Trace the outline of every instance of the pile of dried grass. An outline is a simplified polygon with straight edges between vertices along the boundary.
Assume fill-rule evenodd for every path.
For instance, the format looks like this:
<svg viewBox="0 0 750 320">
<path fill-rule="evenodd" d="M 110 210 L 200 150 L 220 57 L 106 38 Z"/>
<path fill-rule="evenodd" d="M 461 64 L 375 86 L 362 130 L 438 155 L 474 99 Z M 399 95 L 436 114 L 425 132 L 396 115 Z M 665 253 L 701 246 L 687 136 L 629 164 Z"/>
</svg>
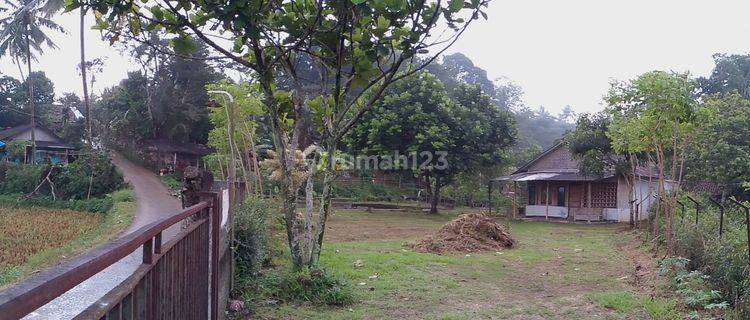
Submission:
<svg viewBox="0 0 750 320">
<path fill-rule="evenodd" d="M 413 247 L 417 252 L 428 253 L 435 253 L 439 254 L 447 252 L 475 252 L 495 250 L 512 247 L 516 242 L 505 229 L 492 218 L 481 214 L 472 213 L 470 214 L 464 214 L 459 216 L 445 225 L 434 235 L 429 236 L 413 245 Z"/>
</svg>

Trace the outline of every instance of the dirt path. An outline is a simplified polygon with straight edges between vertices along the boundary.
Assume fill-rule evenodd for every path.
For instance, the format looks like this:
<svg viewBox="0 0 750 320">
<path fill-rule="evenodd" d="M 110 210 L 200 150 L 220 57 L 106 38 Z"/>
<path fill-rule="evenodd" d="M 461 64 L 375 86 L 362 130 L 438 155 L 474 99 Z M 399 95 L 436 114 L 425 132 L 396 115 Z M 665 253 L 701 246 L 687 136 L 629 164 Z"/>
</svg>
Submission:
<svg viewBox="0 0 750 320">
<path fill-rule="evenodd" d="M 71 319 L 132 274 L 141 262 L 141 252 L 138 250 L 70 290 L 66 293 L 30 314 L 23 319 Z M 121 170 L 127 182 L 131 184 L 135 192 L 138 206 L 133 223 L 122 235 L 130 233 L 152 222 L 164 215 L 173 214 L 181 209 L 181 204 L 176 198 L 172 197 L 157 175 L 148 170 L 129 161 L 116 154 L 111 161 Z"/>
</svg>

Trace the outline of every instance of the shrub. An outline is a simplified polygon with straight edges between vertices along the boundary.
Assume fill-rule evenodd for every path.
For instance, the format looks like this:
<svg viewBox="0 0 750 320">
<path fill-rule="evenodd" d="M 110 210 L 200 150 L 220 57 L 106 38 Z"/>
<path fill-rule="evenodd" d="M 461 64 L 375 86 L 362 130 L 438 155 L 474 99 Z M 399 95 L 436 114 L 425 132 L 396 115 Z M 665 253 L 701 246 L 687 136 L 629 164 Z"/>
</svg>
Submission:
<svg viewBox="0 0 750 320">
<path fill-rule="evenodd" d="M 333 305 L 337 306 L 348 305 L 354 301 L 354 293 L 347 281 L 324 269 L 320 268 L 305 268 L 295 271 L 289 270 L 281 271 L 267 275 L 263 280 L 263 285 L 271 296 L 284 301 L 301 302 L 311 302 L 316 304 Z"/>
<path fill-rule="evenodd" d="M 691 259 L 686 268 L 689 271 L 697 271 L 706 276 L 705 281 L 707 286 L 718 291 L 731 306 L 730 318 L 745 319 L 750 318 L 750 266 L 748 266 L 747 240 L 744 222 L 744 214 L 740 212 L 733 206 L 728 206 L 724 218 L 724 233 L 720 239 L 718 232 L 719 228 L 719 211 L 713 206 L 705 206 L 700 213 L 698 226 L 694 225 L 694 211 L 690 212 L 684 224 L 678 224 L 675 233 L 677 241 L 676 246 L 677 253 Z M 700 293 L 693 298 L 701 300 Z M 712 304 L 711 308 L 721 307 Z"/>
<path fill-rule="evenodd" d="M 333 196 L 339 198 L 344 198 L 362 201 L 395 201 L 400 199 L 402 192 L 396 187 L 395 187 L 367 182 L 359 184 L 355 183 L 335 186 L 333 190 Z"/>
<path fill-rule="evenodd" d="M 128 189 L 123 189 L 112 193 L 111 196 L 113 201 L 116 202 L 135 202 L 136 198 L 135 194 L 132 190 Z"/>
<path fill-rule="evenodd" d="M 124 187 L 125 183 L 122 176 L 105 153 L 97 152 L 93 152 L 86 155 L 82 155 L 73 162 L 64 167 L 60 173 L 55 177 L 56 188 L 60 191 L 62 197 L 70 199 L 84 199 L 88 197 L 89 193 L 89 186 L 91 186 L 91 197 L 98 197 L 115 191 Z"/>
<path fill-rule="evenodd" d="M 255 277 L 260 271 L 264 264 L 268 262 L 269 256 L 268 251 L 269 247 L 268 216 L 270 205 L 267 200 L 252 197 L 248 197 L 235 211 L 234 216 L 234 242 L 233 246 L 234 250 L 236 279 L 241 280 Z"/>
<path fill-rule="evenodd" d="M 178 173 L 169 173 L 161 176 L 161 178 L 165 185 L 171 190 L 181 190 L 182 188 L 182 178 L 180 174 Z"/>
<path fill-rule="evenodd" d="M 697 310 L 705 310 L 711 312 L 714 310 L 722 310 L 727 308 L 729 304 L 725 301 L 722 301 L 722 294 L 717 290 L 713 290 L 709 282 L 710 277 L 699 270 L 688 271 L 689 260 L 681 257 L 663 259 L 660 264 L 660 273 L 668 277 L 670 288 L 682 297 L 684 304 L 693 310 L 696 310 L 695 314 L 697 314 Z"/>
<path fill-rule="evenodd" d="M 35 165 L 13 164 L 7 164 L 4 180 L 0 181 L 0 193 L 6 194 L 21 193 L 27 194 L 32 192 L 43 178 L 49 169 L 47 166 Z"/>
</svg>

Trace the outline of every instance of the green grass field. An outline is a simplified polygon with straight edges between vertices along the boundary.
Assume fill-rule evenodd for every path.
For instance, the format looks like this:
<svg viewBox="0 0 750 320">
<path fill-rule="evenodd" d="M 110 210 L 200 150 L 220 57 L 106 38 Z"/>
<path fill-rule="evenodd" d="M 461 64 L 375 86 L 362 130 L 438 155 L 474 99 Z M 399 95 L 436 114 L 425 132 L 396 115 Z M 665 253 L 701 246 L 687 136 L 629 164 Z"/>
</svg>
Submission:
<svg viewBox="0 0 750 320">
<path fill-rule="evenodd" d="M 671 300 L 647 298 L 645 292 L 634 285 L 635 269 L 634 255 L 645 256 L 636 248 L 625 248 L 623 244 L 635 242 L 634 238 L 622 225 L 579 225 L 538 222 L 511 222 L 511 232 L 518 241 L 518 247 L 498 252 L 440 255 L 416 253 L 409 249 L 408 244 L 436 230 L 456 214 L 430 216 L 423 213 L 339 210 L 331 219 L 322 259 L 327 268 L 345 277 L 356 292 L 357 302 L 343 308 L 289 304 L 276 304 L 259 301 L 254 302 L 253 318 L 272 319 L 679 319 Z M 355 266 L 356 260 L 361 260 L 362 266 Z"/>
</svg>

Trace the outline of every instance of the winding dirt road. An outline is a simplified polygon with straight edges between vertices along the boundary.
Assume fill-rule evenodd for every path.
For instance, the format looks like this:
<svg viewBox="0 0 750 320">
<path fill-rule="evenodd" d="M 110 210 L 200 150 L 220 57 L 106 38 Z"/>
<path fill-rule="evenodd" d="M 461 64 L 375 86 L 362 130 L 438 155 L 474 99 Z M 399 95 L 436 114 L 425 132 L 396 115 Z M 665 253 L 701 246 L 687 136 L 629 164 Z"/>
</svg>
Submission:
<svg viewBox="0 0 750 320">
<path fill-rule="evenodd" d="M 132 274 L 141 262 L 141 251 L 137 250 L 133 253 L 75 287 L 56 299 L 28 315 L 25 319 L 48 319 L 52 320 L 69 319 L 74 317 Z M 133 223 L 121 236 L 128 234 L 166 215 L 173 214 L 181 210 L 181 204 L 178 199 L 171 196 L 168 189 L 161 181 L 159 177 L 150 171 L 133 163 L 118 155 L 114 155 L 112 161 L 122 172 L 126 181 L 132 186 L 136 194 L 137 208 Z M 170 236 L 168 231 L 166 238 Z"/>
</svg>

